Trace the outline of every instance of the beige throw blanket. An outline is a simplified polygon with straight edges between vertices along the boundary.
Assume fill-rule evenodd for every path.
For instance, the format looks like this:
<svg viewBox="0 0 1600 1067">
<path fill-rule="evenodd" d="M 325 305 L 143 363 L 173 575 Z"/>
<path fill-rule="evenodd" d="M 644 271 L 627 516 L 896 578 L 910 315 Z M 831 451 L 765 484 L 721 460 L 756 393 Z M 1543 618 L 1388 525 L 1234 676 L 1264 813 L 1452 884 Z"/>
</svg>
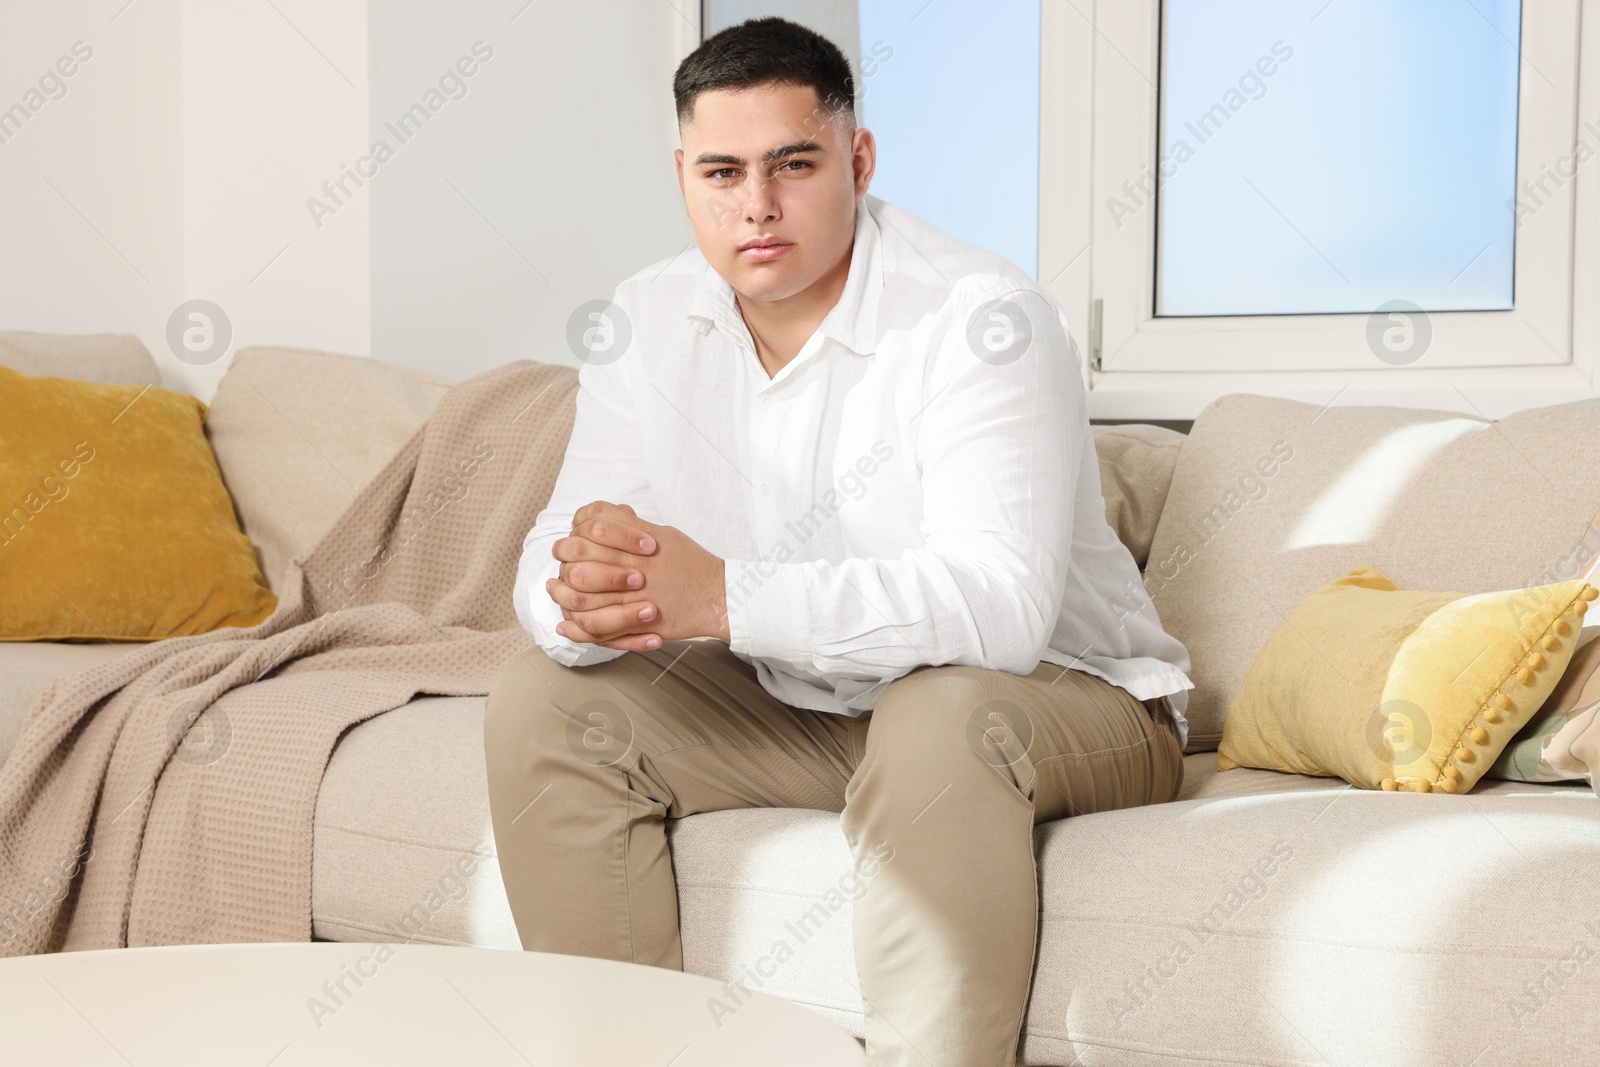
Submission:
<svg viewBox="0 0 1600 1067">
<path fill-rule="evenodd" d="M 319 787 L 331 750 L 347 727 L 424 695 L 483 695 L 512 657 L 534 645 L 515 617 L 511 596 L 522 540 L 550 495 L 571 429 L 578 376 L 573 369 L 520 360 L 449 388 L 429 420 L 370 484 L 311 552 L 290 564 L 279 608 L 262 624 L 135 646 L 112 660 L 56 678 L 32 705 L 0 778 L 0 955 L 153 944 L 310 940 L 312 825 Z"/>
</svg>

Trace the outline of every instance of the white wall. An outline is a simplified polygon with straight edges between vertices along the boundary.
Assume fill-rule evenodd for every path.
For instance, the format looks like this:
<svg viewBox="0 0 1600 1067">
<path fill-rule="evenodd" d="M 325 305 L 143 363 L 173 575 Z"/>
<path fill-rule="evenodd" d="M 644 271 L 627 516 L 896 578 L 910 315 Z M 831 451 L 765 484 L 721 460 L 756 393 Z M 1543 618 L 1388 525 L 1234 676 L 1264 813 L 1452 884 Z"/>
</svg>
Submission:
<svg viewBox="0 0 1600 1067">
<path fill-rule="evenodd" d="M 861 51 L 862 25 L 859 0 L 706 0 L 706 37 L 747 20 L 777 15 L 798 23 L 824 36 L 844 53 L 857 77 L 858 99 L 862 82 Z M 858 100 L 858 117 L 864 116 Z M 920 8 L 927 0 L 918 0 Z"/>
<path fill-rule="evenodd" d="M 369 139 L 386 143 L 394 152 L 367 188 L 372 220 L 372 352 L 376 357 L 461 378 L 514 359 L 576 364 L 565 338 L 567 318 L 584 301 L 611 296 L 617 282 L 642 267 L 693 245 L 675 175 L 672 153 L 678 146 L 670 81 L 692 31 L 679 12 L 695 6 L 687 0 L 608 0 L 604 3 L 551 0 L 530 3 L 472 0 L 446 5 L 412 0 L 373 6 L 371 15 L 372 79 Z M 438 88 L 440 76 L 464 55 L 476 69 L 459 100 L 448 98 L 404 144 L 386 125 Z M 477 41 L 493 55 L 485 62 L 471 56 Z"/>
<path fill-rule="evenodd" d="M 365 0 L 328 4 L 307 0 L 220 4 L 198 0 L 101 0 L 88 6 L 9 2 L 0 16 L 0 109 L 12 106 L 79 39 L 94 53 L 66 82 L 66 96 L 46 103 L 0 149 L 0 194 L 8 208 L 0 227 L 0 328 L 70 333 L 135 332 L 159 362 L 165 385 L 209 399 L 233 349 L 253 344 L 289 344 L 363 353 L 369 348 L 367 238 L 364 208 L 342 215 L 337 232 L 315 230 L 303 201 L 364 144 L 367 90 Z M 166 322 L 179 303 L 199 296 L 216 302 L 232 320 L 232 350 L 216 363 L 199 367 L 177 359 L 166 346 Z M 330 68 L 319 51 L 340 67 L 349 84 Z"/>
<path fill-rule="evenodd" d="M 0 151 L 0 193 L 9 209 L 0 223 L 0 329 L 137 333 L 159 361 L 165 385 L 209 399 L 234 350 L 261 343 L 373 355 L 460 378 L 519 357 L 575 364 L 565 342 L 566 318 L 583 301 L 610 296 L 617 281 L 648 263 L 693 247 L 671 160 L 677 141 L 670 86 L 677 62 L 697 41 L 693 2 L 543 0 L 525 6 L 500 0 L 369 5 L 363 0 L 135 0 L 99 0 L 85 9 L 12 1 L 0 13 L 0 108 L 14 103 L 79 39 L 95 53 Z M 229 354 L 206 366 L 181 361 L 167 348 L 167 319 L 182 301 L 213 300 L 232 322 Z M 424 96 L 479 39 L 494 55 L 403 145 L 384 126 Z M 349 176 L 379 138 L 395 153 L 358 186 Z"/>
<path fill-rule="evenodd" d="M 0 15 L 0 110 L 31 101 L 39 108 L 16 130 L 8 123 L 0 156 L 0 328 L 64 332 L 138 332 L 149 347 L 163 333 L 166 316 L 184 291 L 183 196 L 183 89 L 179 0 L 143 0 L 117 15 L 122 2 L 83 5 L 11 2 Z M 64 81 L 66 95 L 50 101 L 37 83 L 79 40 L 93 54 Z"/>
<path fill-rule="evenodd" d="M 364 151 L 368 92 L 365 0 L 283 0 L 219 3 L 214 0 L 185 0 L 183 7 L 185 298 L 205 298 L 221 306 L 233 322 L 235 347 L 268 344 L 368 354 L 369 281 L 367 204 L 359 198 L 318 229 L 305 202 Z M 193 367 L 170 360 L 188 390 L 209 397 L 227 363 Z M 154 338 L 167 356 L 163 334 Z"/>
</svg>

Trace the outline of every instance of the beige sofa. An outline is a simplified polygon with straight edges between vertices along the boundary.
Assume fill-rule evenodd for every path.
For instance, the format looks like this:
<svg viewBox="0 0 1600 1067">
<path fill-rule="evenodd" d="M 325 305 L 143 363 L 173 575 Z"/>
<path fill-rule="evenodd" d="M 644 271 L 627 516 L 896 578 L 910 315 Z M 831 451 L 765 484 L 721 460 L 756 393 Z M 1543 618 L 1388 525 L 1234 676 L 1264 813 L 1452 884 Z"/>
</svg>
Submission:
<svg viewBox="0 0 1600 1067">
<path fill-rule="evenodd" d="M 1019 1062 L 1030 1064 L 1509 1064 L 1600 1063 L 1600 800 L 1584 785 L 1534 786 L 1491 780 L 1462 797 L 1349 791 L 1342 782 L 1243 769 L 1218 774 L 1212 751 L 1192 751 L 1177 802 L 1048 823 L 1036 832 L 1042 915 L 1034 985 Z M 1189 437 L 1153 427 L 1101 428 L 1096 436 L 1110 520 L 1148 572 L 1164 621 L 1195 653 L 1192 750 L 1214 744 L 1228 697 L 1263 638 L 1305 592 L 1367 559 L 1402 583 L 1467 586 L 1539 577 L 1529 560 L 1555 559 L 1585 531 L 1569 514 L 1600 511 L 1593 472 L 1600 457 L 1600 408 L 1492 425 L 1380 408 L 1322 411 L 1254 397 L 1230 397 L 1206 410 Z M 482 698 L 424 698 L 351 729 L 332 755 L 317 808 L 313 908 L 317 937 L 519 947 L 493 851 L 481 750 Z M 272 579 L 321 532 L 425 417 L 449 381 L 366 359 L 252 348 L 237 354 L 213 401 L 207 429 L 242 521 Z M 861 1035 L 849 918 L 818 903 L 851 864 L 835 815 L 794 809 L 699 814 L 670 826 L 687 969 L 800 1002 Z M 97 338 L 51 348 L 38 336 L 0 335 L 0 362 L 69 376 L 147 382 L 156 372 L 123 338 Z M 55 674 L 116 653 L 104 645 L 0 644 L 0 753 L 8 751 L 25 708 Z M 1293 456 L 1266 475 L 1258 459 L 1288 438 Z M 1466 491 L 1477 502 L 1437 517 L 1441 501 Z M 795 954 L 775 971 L 767 961 L 780 940 Z M 1528 495 L 1558 502 L 1530 519 Z"/>
</svg>

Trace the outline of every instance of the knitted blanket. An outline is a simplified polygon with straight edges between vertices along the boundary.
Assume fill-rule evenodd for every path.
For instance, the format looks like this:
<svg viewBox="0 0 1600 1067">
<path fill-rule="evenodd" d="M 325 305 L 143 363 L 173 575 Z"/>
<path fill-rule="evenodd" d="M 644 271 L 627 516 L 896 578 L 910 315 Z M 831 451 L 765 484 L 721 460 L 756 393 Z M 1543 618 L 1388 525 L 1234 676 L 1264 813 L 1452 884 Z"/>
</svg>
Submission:
<svg viewBox="0 0 1600 1067">
<path fill-rule="evenodd" d="M 523 539 L 550 496 L 572 426 L 577 379 L 574 369 L 524 360 L 499 367 L 450 387 L 426 422 L 307 555 L 290 563 L 277 611 L 261 624 L 134 646 L 115 659 L 57 677 L 31 705 L 0 778 L 0 955 L 140 945 L 310 940 L 312 829 L 318 791 L 330 753 L 346 728 L 423 695 L 485 695 L 509 660 L 534 644 L 515 617 L 511 596 Z"/>
</svg>

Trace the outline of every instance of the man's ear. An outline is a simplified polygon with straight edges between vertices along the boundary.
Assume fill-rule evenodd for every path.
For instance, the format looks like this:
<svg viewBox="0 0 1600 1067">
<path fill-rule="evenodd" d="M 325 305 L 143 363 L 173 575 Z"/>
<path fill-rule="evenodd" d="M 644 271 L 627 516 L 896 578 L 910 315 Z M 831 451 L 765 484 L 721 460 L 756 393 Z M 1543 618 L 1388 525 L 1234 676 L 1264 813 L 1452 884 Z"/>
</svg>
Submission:
<svg viewBox="0 0 1600 1067">
<path fill-rule="evenodd" d="M 852 140 L 851 157 L 852 172 L 858 200 L 865 196 L 875 171 L 876 159 L 876 145 L 874 135 L 863 126 L 857 130 Z"/>
</svg>

